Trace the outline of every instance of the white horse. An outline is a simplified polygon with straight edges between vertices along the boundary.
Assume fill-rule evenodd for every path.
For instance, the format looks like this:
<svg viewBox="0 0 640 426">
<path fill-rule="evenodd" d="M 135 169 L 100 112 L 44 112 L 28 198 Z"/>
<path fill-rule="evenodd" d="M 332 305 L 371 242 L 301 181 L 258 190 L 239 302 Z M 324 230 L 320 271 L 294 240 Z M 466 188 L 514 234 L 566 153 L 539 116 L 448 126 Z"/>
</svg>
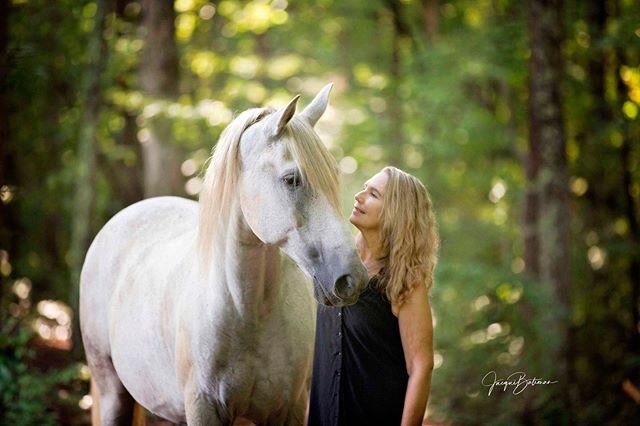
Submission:
<svg viewBox="0 0 640 426">
<path fill-rule="evenodd" d="M 357 255 L 352 238 L 339 213 L 337 168 L 335 161 L 312 128 L 326 108 L 331 86 L 326 86 L 302 113 L 294 115 L 298 96 L 280 110 L 257 108 L 243 112 L 223 131 L 208 168 L 199 202 L 175 197 L 160 197 L 138 202 L 115 215 L 98 234 L 88 251 L 81 275 L 80 321 L 88 362 L 99 391 L 100 420 L 103 425 L 130 424 L 134 401 L 167 420 L 195 425 L 227 425 L 240 416 L 257 424 L 278 425 L 303 424 L 312 356 L 315 310 L 311 289 L 319 303 L 340 306 L 354 303 L 367 282 L 367 274 Z"/>
</svg>

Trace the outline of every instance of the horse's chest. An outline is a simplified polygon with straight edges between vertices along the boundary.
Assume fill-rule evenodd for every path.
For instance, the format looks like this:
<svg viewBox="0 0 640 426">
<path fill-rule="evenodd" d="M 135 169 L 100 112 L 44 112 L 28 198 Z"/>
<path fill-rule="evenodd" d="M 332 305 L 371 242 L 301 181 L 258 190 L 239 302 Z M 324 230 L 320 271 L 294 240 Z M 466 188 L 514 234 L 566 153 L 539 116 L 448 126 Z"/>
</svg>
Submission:
<svg viewBox="0 0 640 426">
<path fill-rule="evenodd" d="M 286 405 L 299 394 L 309 373 L 312 354 L 312 324 L 303 318 L 301 322 L 288 322 L 281 319 L 272 323 L 265 320 L 251 336 L 245 332 L 241 341 L 233 341 L 215 345 L 215 355 L 209 359 L 210 365 L 208 382 L 213 386 L 209 389 L 216 398 L 222 397 L 227 405 L 237 407 L 240 412 L 255 413 L 259 419 L 260 414 L 271 412 L 274 408 Z"/>
</svg>

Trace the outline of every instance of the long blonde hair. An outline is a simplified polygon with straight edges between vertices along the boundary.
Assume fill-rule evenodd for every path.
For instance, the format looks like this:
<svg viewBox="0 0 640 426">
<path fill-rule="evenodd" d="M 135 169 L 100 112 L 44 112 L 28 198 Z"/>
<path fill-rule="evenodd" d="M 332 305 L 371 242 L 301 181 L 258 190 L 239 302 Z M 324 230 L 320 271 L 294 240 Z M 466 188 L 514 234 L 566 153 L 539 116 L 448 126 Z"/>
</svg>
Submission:
<svg viewBox="0 0 640 426">
<path fill-rule="evenodd" d="M 382 170 L 389 177 L 384 190 L 384 203 L 381 213 L 381 234 L 383 254 L 382 259 L 385 265 L 379 275 L 379 289 L 384 291 L 387 297 L 392 303 L 400 305 L 417 285 L 426 285 L 428 290 L 432 287 L 435 267 L 440 244 L 434 211 L 428 191 L 419 179 L 395 167 L 386 167 Z"/>
</svg>

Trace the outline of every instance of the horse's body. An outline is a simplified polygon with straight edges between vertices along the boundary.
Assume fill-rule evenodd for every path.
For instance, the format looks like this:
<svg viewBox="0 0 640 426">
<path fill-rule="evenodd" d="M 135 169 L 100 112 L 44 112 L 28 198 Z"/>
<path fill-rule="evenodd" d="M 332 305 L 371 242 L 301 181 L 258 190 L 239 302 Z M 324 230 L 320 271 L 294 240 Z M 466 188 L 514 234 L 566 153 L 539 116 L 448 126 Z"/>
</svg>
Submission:
<svg viewBox="0 0 640 426">
<path fill-rule="evenodd" d="M 270 293 L 262 302 L 268 315 L 251 315 L 236 308 L 230 295 L 216 291 L 218 283 L 203 286 L 198 280 L 193 260 L 197 255 L 194 243 L 197 218 L 197 206 L 195 202 L 173 197 L 161 197 L 140 202 L 121 212 L 106 225 L 97 237 L 88 254 L 83 274 L 101 278 L 90 282 L 96 288 L 83 300 L 84 312 L 83 328 L 103 331 L 105 336 L 87 338 L 87 342 L 108 342 L 112 360 L 120 380 L 134 399 L 153 412 L 174 421 L 185 418 L 182 385 L 186 380 L 175 367 L 180 347 L 190 345 L 180 337 L 193 336 L 203 343 L 195 345 L 203 357 L 208 357 L 223 365 L 216 371 L 215 394 L 232 399 L 245 416 L 259 419 L 266 415 L 259 410 L 263 406 L 276 407 L 284 401 L 297 401 L 305 397 L 302 383 L 309 371 L 309 354 L 312 342 L 314 302 L 305 276 L 294 264 L 281 257 L 277 248 L 270 254 L 275 282 L 264 282 Z M 250 273 L 246 259 L 235 259 Z M 104 348 L 87 347 L 88 352 L 108 350 Z M 173 345 L 158 345 L 159 342 L 174 342 Z M 196 330 L 188 330 L 190 325 L 198 326 Z M 292 376 L 290 371 L 303 372 Z"/>
<path fill-rule="evenodd" d="M 90 247 L 81 276 L 81 324 L 88 361 L 100 393 L 101 422 L 105 425 L 129 423 L 134 400 L 156 414 L 172 421 L 193 424 L 229 424 L 239 415 L 259 424 L 303 424 L 313 340 L 315 306 L 308 277 L 295 264 L 314 277 L 315 295 L 321 303 L 339 305 L 353 302 L 367 280 L 349 235 L 328 195 L 311 185 L 321 181 L 311 170 L 304 187 L 289 179 L 292 165 L 298 173 L 306 172 L 299 162 L 327 160 L 292 152 L 296 130 L 284 130 L 293 116 L 294 102 L 276 113 L 264 110 L 235 130 L 236 138 L 218 149 L 229 151 L 214 155 L 201 197 L 199 214 L 198 203 L 175 197 L 162 197 L 139 202 L 121 211 L 104 226 Z M 312 126 L 326 106 L 327 89 L 300 115 Z M 214 223 L 204 224 L 210 214 L 216 217 Z M 296 262 L 281 254 L 281 248 Z M 259 138 L 265 131 L 271 138 Z"/>
</svg>

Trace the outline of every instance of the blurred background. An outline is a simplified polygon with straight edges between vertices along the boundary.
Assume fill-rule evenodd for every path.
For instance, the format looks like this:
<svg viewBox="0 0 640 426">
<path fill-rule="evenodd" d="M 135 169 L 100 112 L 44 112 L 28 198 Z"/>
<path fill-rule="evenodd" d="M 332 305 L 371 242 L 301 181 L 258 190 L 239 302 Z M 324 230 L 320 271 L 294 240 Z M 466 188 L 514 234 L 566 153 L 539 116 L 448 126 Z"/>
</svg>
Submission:
<svg viewBox="0 0 640 426">
<path fill-rule="evenodd" d="M 431 192 L 440 226 L 442 249 L 432 294 L 435 323 L 435 366 L 427 424 L 631 424 L 640 417 L 640 121 L 640 3 L 634 0 L 252 0 L 162 0 L 0 0 L 0 424 L 15 425 L 88 424 L 89 376 L 75 324 L 79 270 L 88 244 L 103 224 L 120 209 L 148 196 L 171 194 L 197 199 L 204 163 L 224 126 L 238 113 L 254 105 L 282 105 L 297 93 L 305 106 L 328 81 L 334 83 L 330 107 L 316 128 L 341 168 L 345 221 L 357 188 L 384 165 L 393 164 L 421 178 Z M 481 379 L 492 370 L 502 379 L 517 371 L 558 383 L 529 387 L 517 394 L 497 388 L 489 395 Z"/>
</svg>

